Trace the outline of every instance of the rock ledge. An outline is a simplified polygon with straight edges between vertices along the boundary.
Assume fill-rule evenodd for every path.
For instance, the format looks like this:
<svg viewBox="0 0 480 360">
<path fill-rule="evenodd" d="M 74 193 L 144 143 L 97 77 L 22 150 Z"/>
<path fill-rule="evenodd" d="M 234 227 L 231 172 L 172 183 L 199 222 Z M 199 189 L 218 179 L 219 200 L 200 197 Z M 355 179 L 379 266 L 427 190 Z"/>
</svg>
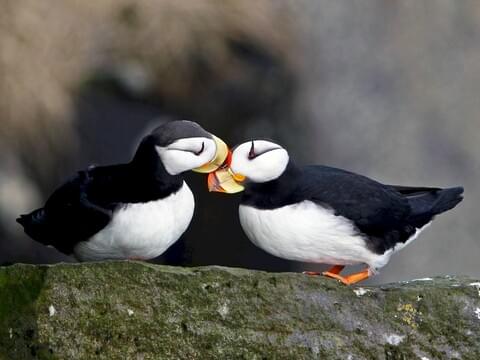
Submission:
<svg viewBox="0 0 480 360">
<path fill-rule="evenodd" d="M 278 358 L 307 359 L 311 358 L 346 359 L 480 359 L 480 281 L 466 278 L 446 277 L 419 280 L 376 287 L 346 287 L 331 280 L 290 273 L 272 273 L 220 267 L 185 268 L 154 265 L 134 262 L 101 262 L 103 263 L 62 264 L 51 266 L 16 265 L 0 268 L 0 359 L 89 359 L 93 358 L 116 359 L 166 359 L 170 358 L 193 359 L 265 359 Z"/>
</svg>

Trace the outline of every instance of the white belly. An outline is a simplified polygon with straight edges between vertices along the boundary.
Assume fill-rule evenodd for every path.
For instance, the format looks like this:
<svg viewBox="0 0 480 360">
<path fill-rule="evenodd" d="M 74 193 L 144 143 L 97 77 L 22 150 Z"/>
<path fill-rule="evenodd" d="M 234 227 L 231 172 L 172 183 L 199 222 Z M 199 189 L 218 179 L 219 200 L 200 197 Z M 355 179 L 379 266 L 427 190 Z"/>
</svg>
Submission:
<svg viewBox="0 0 480 360">
<path fill-rule="evenodd" d="M 193 216 L 194 208 L 194 197 L 188 185 L 184 182 L 181 188 L 175 193 L 163 199 L 145 203 L 129 204 L 119 209 L 115 212 L 111 221 L 107 226 L 87 241 L 78 243 L 74 250 L 75 256 L 80 260 L 84 261 L 108 259 L 125 259 L 129 258 L 150 259 L 160 255 L 180 237 L 187 228 Z"/>
<path fill-rule="evenodd" d="M 353 226 L 346 218 L 334 215 L 332 211 L 322 207 L 310 201 L 305 201 L 300 203 L 286 206 L 272 210 L 261 210 L 248 206 L 240 205 L 239 212 L 241 225 L 249 238 L 254 244 L 273 255 L 287 259 L 308 262 L 347 265 L 361 263 L 373 264 L 378 256 L 368 249 L 364 240 L 355 230 Z"/>
</svg>

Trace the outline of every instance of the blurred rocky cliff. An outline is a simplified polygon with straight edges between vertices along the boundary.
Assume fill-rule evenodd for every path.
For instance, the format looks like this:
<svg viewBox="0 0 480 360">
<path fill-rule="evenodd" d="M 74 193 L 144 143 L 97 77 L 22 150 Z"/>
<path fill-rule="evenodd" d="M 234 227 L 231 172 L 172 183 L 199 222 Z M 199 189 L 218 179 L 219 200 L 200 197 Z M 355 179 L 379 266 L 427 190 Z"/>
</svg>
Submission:
<svg viewBox="0 0 480 360">
<path fill-rule="evenodd" d="M 30 241 L 14 222 L 15 215 L 41 205 L 51 191 L 71 173 L 92 163 L 101 164 L 128 161 L 139 138 L 158 122 L 180 118 L 193 119 L 232 144 L 252 136 L 267 136 L 283 142 L 300 162 L 325 163 L 350 169 L 389 183 L 444 186 L 466 185 L 466 201 L 450 214 L 441 217 L 421 239 L 398 255 L 376 281 L 394 280 L 431 273 L 460 273 L 479 276 L 480 242 L 476 235 L 477 209 L 480 193 L 476 185 L 480 176 L 480 144 L 477 139 L 480 128 L 480 4 L 474 0 L 460 2 L 416 0 L 397 2 L 370 0 L 361 2 L 264 0 L 253 2 L 199 0 L 113 1 L 84 2 L 76 0 L 49 2 L 6 0 L 0 15 L 0 246 L 0 262 L 49 262 L 69 259 Z M 185 236 L 161 261 L 174 264 L 217 264 L 277 270 L 295 266 L 270 257 L 250 244 L 239 227 L 236 208 L 237 198 L 206 193 L 205 179 L 196 175 L 188 178 L 197 195 L 196 219 Z"/>
</svg>

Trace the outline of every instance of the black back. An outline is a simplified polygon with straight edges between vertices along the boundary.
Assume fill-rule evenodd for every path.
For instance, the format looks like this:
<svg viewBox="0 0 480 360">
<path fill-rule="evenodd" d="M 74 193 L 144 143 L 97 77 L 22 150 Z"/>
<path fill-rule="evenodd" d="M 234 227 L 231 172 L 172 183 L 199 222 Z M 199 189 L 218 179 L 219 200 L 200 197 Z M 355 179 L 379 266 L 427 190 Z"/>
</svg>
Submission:
<svg viewBox="0 0 480 360">
<path fill-rule="evenodd" d="M 307 200 L 311 201 L 321 206 L 332 210 L 335 215 L 342 216 L 351 221 L 361 235 L 365 238 L 370 249 L 380 254 L 391 248 L 396 244 L 405 242 L 421 227 L 432 220 L 434 216 L 453 207 L 461 201 L 462 188 L 447 189 L 404 187 L 385 185 L 361 175 L 356 174 L 343 170 L 325 166 L 307 166 L 299 169 L 290 161 L 284 173 L 277 179 L 264 183 L 248 183 L 242 199 L 242 204 L 262 209 L 273 209 Z"/>
</svg>

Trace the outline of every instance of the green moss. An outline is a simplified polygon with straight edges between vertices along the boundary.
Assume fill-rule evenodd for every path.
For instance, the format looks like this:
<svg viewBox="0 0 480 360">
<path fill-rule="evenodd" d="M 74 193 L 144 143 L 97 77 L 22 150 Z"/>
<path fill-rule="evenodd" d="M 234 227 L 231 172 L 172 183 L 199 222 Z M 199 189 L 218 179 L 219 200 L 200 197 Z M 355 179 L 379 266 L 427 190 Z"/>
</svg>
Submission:
<svg viewBox="0 0 480 360">
<path fill-rule="evenodd" d="M 385 344 L 385 359 L 388 360 L 408 360 L 417 358 L 417 357 L 410 347 L 408 345 L 404 344 L 397 346 L 389 344 Z"/>
<path fill-rule="evenodd" d="M 48 353 L 48 349 L 37 341 L 38 333 L 36 321 L 36 303 L 44 284 L 45 278 L 45 269 L 29 266 L 17 266 L 13 267 L 0 268 L 0 356 L 7 358 L 16 359 L 27 358 L 33 356 L 37 356 L 44 359 Z"/>
<path fill-rule="evenodd" d="M 393 359 L 412 358 L 420 353 L 432 358 L 450 357 L 457 350 L 465 359 L 476 354 L 475 342 L 479 341 L 480 325 L 477 319 L 464 311 L 465 307 L 478 306 L 478 295 L 465 285 L 453 287 L 441 280 L 433 284 L 400 284 L 379 288 L 369 288 L 366 294 L 358 297 L 351 288 L 323 278 L 313 278 L 291 273 L 279 274 L 215 267 L 188 269 L 129 262 L 107 262 L 103 263 L 59 265 L 49 267 L 15 266 L 0 270 L 0 289 L 11 294 L 1 297 L 0 321 L 13 329 L 15 342 L 8 343 L 4 332 L 0 340 L 0 358 L 20 354 L 13 358 L 136 358 L 153 359 L 160 358 L 305 359 L 316 358 L 343 359 L 347 357 L 373 359 L 384 356 Z M 398 345 L 390 345 L 386 338 L 392 334 L 403 337 Z M 460 324 L 460 329 L 447 331 L 447 323 L 453 327 Z M 55 307 L 55 314 L 49 316 L 48 307 Z M 409 313 L 408 322 L 403 318 Z M 465 335 L 468 328 L 472 335 Z"/>
</svg>

